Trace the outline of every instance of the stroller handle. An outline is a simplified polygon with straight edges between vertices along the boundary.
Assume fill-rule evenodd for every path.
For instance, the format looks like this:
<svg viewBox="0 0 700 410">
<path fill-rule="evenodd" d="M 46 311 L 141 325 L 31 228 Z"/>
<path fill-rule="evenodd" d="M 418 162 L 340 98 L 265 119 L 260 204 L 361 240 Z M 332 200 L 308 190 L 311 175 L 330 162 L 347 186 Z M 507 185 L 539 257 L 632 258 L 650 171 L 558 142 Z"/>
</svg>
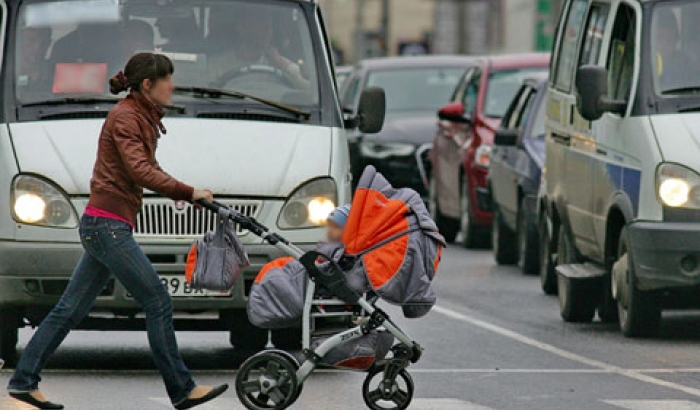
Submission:
<svg viewBox="0 0 700 410">
<path fill-rule="evenodd" d="M 217 201 L 210 202 L 204 199 L 200 199 L 195 202 L 207 210 L 217 213 L 222 209 L 228 211 L 228 218 L 247 230 L 271 244 L 276 245 L 281 243 L 286 245 L 290 245 L 289 241 L 277 233 L 269 231 L 269 228 L 258 221 L 254 217 L 247 216 L 224 204 Z"/>
</svg>

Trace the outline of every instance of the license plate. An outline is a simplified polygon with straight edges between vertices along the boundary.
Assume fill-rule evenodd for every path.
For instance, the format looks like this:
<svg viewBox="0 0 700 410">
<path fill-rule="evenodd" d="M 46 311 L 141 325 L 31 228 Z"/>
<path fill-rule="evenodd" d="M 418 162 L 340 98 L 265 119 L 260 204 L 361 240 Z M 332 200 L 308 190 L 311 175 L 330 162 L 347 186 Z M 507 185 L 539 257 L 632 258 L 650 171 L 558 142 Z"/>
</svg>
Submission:
<svg viewBox="0 0 700 410">
<path fill-rule="evenodd" d="M 227 297 L 231 295 L 231 291 L 224 292 L 201 290 L 202 289 L 195 290 L 186 281 L 184 276 L 170 275 L 160 275 L 160 280 L 166 288 L 171 296 L 175 298 L 180 297 L 196 298 L 197 297 Z"/>
</svg>

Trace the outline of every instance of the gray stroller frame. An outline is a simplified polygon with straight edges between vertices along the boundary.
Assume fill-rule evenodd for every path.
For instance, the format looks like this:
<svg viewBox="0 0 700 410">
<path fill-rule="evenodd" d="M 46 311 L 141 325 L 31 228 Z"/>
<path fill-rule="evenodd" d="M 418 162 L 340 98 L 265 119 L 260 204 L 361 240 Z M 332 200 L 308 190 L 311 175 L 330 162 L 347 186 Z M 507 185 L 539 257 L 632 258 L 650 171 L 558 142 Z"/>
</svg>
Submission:
<svg viewBox="0 0 700 410">
<path fill-rule="evenodd" d="M 413 381 L 406 369 L 411 363 L 416 363 L 422 355 L 422 348 L 395 324 L 387 314 L 354 290 L 347 286 L 344 272 L 335 262 L 325 255 L 315 251 L 305 252 L 256 220 L 229 209 L 229 218 L 242 227 L 289 255 L 299 260 L 306 270 L 309 277 L 302 316 L 302 344 L 305 361 L 301 364 L 289 353 L 276 349 L 262 351 L 246 360 L 237 373 L 236 390 L 239 398 L 246 408 L 251 410 L 266 409 L 286 409 L 296 401 L 300 394 L 304 382 L 319 365 L 326 354 L 342 343 L 360 338 L 378 329 L 384 329 L 400 342 L 391 348 L 391 357 L 377 361 L 369 370 L 363 386 L 363 397 L 369 409 L 386 410 L 402 410 L 408 408 L 413 397 Z M 361 324 L 331 336 L 312 350 L 311 343 L 312 309 L 318 305 L 333 306 L 359 306 L 363 312 Z M 199 204 L 205 208 L 215 212 L 226 205 L 199 200 Z M 334 299 L 316 299 L 317 286 L 333 294 Z M 328 261 L 330 267 L 320 271 L 316 263 L 320 259 Z M 380 378 L 378 385 L 372 382 Z M 325 313 L 314 313 L 321 316 Z"/>
</svg>

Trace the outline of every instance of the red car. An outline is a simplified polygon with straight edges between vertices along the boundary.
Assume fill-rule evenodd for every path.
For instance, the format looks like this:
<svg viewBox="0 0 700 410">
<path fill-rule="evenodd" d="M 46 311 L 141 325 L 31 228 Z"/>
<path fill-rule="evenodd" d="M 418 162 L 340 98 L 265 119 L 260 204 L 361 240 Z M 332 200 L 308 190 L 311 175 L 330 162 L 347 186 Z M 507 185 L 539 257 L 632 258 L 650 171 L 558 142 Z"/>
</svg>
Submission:
<svg viewBox="0 0 700 410">
<path fill-rule="evenodd" d="M 461 231 L 463 244 L 469 248 L 482 246 L 489 243 L 492 221 L 489 192 L 486 180 L 491 157 L 491 148 L 494 134 L 511 102 L 524 80 L 534 73 L 547 70 L 550 59 L 548 53 L 485 56 L 480 64 L 466 71 L 453 94 L 452 101 L 438 111 L 438 128 L 430 155 L 431 167 L 429 202 L 431 213 L 442 233 L 448 241 L 453 242 Z"/>
</svg>

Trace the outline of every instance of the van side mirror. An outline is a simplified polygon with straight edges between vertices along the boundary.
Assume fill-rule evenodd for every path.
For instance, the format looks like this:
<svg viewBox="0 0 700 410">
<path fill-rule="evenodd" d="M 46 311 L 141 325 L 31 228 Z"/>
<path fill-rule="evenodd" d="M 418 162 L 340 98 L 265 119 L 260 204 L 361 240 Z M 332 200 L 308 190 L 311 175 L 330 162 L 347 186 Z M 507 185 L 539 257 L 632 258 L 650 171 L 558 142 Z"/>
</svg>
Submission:
<svg viewBox="0 0 700 410">
<path fill-rule="evenodd" d="M 590 122 L 599 119 L 604 113 L 609 112 L 616 113 L 621 115 L 625 112 L 627 105 L 627 101 L 621 101 L 613 100 L 608 97 L 608 73 L 606 68 L 592 65 L 587 65 L 579 68 L 576 78 L 577 98 L 577 104 L 578 110 L 582 117 Z"/>
<path fill-rule="evenodd" d="M 466 124 L 472 122 L 468 115 L 465 114 L 465 105 L 461 102 L 452 102 L 445 105 L 439 109 L 438 113 L 438 117 L 440 120 L 453 122 L 458 123 Z"/>
<path fill-rule="evenodd" d="M 383 129 L 386 111 L 386 98 L 384 90 L 379 87 L 367 87 L 361 94 L 358 108 L 357 123 L 359 129 L 362 133 L 371 134 L 379 133 Z"/>
<path fill-rule="evenodd" d="M 502 129 L 497 130 L 494 136 L 494 145 L 501 146 L 515 146 L 517 143 L 519 135 L 517 129 Z"/>
</svg>

